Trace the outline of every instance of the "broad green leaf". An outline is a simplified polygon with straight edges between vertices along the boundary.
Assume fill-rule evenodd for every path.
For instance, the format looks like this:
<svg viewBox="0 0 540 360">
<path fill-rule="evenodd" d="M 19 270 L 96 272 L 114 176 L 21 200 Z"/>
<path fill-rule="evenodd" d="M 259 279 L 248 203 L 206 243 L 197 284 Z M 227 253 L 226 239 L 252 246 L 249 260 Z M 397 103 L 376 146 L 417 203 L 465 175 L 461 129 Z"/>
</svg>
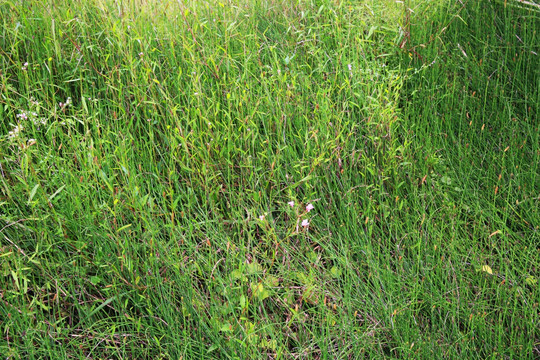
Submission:
<svg viewBox="0 0 540 360">
<path fill-rule="evenodd" d="M 333 277 L 336 278 L 340 277 L 342 273 L 341 269 L 339 267 L 335 266 L 333 266 L 330 271 Z"/>
</svg>

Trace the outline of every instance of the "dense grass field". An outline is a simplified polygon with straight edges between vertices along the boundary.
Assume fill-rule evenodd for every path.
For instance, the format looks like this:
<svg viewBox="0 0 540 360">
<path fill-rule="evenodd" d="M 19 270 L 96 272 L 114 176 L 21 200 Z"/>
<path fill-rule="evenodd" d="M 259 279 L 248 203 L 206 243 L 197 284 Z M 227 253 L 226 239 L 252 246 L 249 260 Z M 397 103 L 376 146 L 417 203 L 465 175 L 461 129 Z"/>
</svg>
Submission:
<svg viewBox="0 0 540 360">
<path fill-rule="evenodd" d="M 233 0 L 209 1 L 103 0 L 69 1 L 3 0 L 0 7 L 0 358 L 4 359 L 540 359 L 540 7 L 515 0 L 361 1 L 331 0 Z"/>
</svg>

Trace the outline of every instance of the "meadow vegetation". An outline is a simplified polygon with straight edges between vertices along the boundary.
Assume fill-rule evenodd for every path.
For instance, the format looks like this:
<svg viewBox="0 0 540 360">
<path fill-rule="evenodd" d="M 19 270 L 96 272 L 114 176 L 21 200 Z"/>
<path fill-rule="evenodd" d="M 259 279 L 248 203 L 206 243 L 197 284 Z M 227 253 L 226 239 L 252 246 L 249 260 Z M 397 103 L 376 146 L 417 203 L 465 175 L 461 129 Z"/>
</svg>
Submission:
<svg viewBox="0 0 540 360">
<path fill-rule="evenodd" d="M 532 359 L 540 357 L 540 175 L 540 25 L 540 11 L 535 4 L 509 0 L 380 1 L 313 0 L 119 1 L 106 0 L 64 1 L 13 0 L 0 2 L 0 353 L 3 359 L 454 359 Z"/>
</svg>

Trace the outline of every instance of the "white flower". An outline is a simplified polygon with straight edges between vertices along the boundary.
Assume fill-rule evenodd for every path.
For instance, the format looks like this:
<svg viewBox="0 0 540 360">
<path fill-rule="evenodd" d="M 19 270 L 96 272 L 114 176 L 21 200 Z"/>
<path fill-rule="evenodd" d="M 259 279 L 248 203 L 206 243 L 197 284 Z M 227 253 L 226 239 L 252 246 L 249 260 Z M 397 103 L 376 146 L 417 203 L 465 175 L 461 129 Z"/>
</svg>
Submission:
<svg viewBox="0 0 540 360">
<path fill-rule="evenodd" d="M 348 70 L 351 71 L 352 71 L 352 64 L 348 64 Z"/>
<path fill-rule="evenodd" d="M 260 215 L 259 218 L 262 222 L 263 221 L 265 217 L 264 215 Z"/>
<path fill-rule="evenodd" d="M 310 202 L 306 207 L 306 211 L 309 212 L 314 209 L 314 207 Z"/>
<path fill-rule="evenodd" d="M 303 227 L 307 227 L 309 225 L 309 221 L 306 219 L 304 219 L 301 224 Z"/>
<path fill-rule="evenodd" d="M 14 138 L 19 136 L 19 134 L 23 129 L 24 128 L 20 125 L 18 125 L 14 127 L 13 130 L 8 133 L 8 137 L 10 138 Z"/>
<path fill-rule="evenodd" d="M 294 203 L 295 205 L 294 201 L 290 201 L 289 203 L 288 201 L 288 205 L 292 207 L 294 207 Z"/>
</svg>

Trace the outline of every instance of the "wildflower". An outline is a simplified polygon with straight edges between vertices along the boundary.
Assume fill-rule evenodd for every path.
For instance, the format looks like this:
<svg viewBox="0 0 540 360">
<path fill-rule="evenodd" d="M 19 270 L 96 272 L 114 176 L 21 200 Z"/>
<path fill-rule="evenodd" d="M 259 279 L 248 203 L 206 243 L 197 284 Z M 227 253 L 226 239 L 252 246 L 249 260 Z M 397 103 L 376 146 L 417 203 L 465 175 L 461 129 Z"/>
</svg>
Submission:
<svg viewBox="0 0 540 360">
<path fill-rule="evenodd" d="M 31 146 L 35 144 L 36 144 L 36 140 L 34 139 L 29 139 L 27 142 L 27 146 Z"/>
<path fill-rule="evenodd" d="M 18 125 L 14 127 L 13 130 L 8 133 L 8 137 L 12 139 L 18 137 L 20 132 L 24 129 L 23 128 L 22 125 Z"/>
<path fill-rule="evenodd" d="M 290 201 L 289 203 L 288 201 L 288 205 L 292 207 L 294 207 L 294 203 L 295 205 L 294 201 Z"/>
<path fill-rule="evenodd" d="M 304 219 L 301 224 L 303 227 L 307 227 L 309 225 L 309 221 L 306 219 Z"/>
<path fill-rule="evenodd" d="M 144 55 L 143 51 L 142 53 L 141 51 L 138 55 L 141 57 Z"/>
<path fill-rule="evenodd" d="M 71 103 L 71 97 L 69 97 L 67 98 L 65 103 L 60 102 L 59 105 L 62 109 L 68 107 Z"/>
<path fill-rule="evenodd" d="M 352 64 L 348 64 L 348 69 L 350 73 L 352 70 Z"/>
<path fill-rule="evenodd" d="M 260 215 L 259 218 L 262 222 L 263 221 L 265 217 L 264 215 Z"/>
<path fill-rule="evenodd" d="M 314 209 L 314 207 L 310 202 L 306 207 L 306 211 L 309 212 Z"/>
<path fill-rule="evenodd" d="M 26 62 L 23 64 L 22 70 L 25 71 L 26 71 L 29 64 L 30 63 Z"/>
</svg>

